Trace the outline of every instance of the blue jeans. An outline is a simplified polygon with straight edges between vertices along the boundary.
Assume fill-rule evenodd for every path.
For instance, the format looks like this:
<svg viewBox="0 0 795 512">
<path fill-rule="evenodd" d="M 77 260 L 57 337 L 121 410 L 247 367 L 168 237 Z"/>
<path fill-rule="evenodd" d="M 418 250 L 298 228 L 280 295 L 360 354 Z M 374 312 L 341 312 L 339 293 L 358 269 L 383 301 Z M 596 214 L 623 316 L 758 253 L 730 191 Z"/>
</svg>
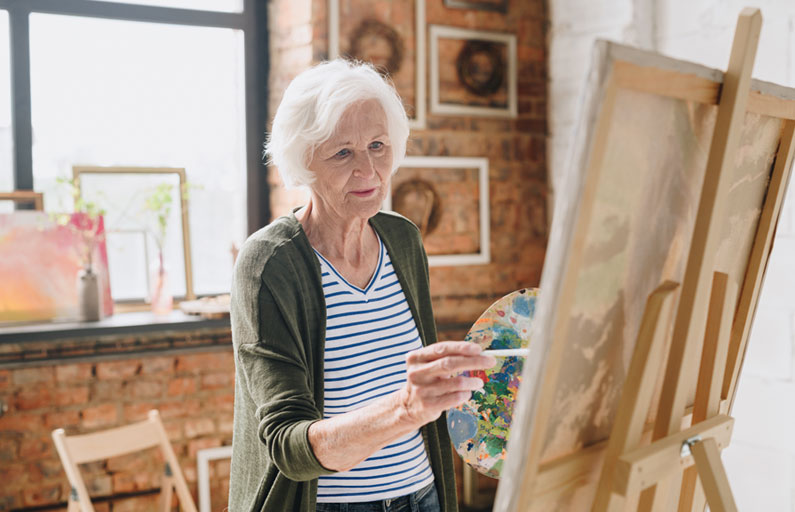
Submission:
<svg viewBox="0 0 795 512">
<path fill-rule="evenodd" d="M 441 510 L 439 500 L 435 486 L 433 482 L 431 484 L 413 493 L 403 496 L 386 500 L 356 503 L 317 503 L 316 512 L 438 512 Z"/>
</svg>

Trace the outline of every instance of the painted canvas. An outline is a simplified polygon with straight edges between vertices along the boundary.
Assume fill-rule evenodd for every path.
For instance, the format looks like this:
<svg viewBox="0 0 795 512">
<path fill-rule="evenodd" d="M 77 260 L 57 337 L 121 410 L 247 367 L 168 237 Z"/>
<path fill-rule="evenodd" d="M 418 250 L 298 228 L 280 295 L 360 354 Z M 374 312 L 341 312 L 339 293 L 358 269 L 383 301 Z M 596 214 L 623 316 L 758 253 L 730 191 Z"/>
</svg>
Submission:
<svg viewBox="0 0 795 512">
<path fill-rule="evenodd" d="M 484 383 L 483 392 L 475 392 L 470 400 L 447 413 L 448 430 L 455 449 L 465 462 L 480 472 L 492 478 L 499 478 L 503 467 L 516 398 L 521 380 L 521 374 L 525 357 L 497 357 L 497 366 L 484 371 L 464 372 L 465 376 L 481 378 Z M 530 334 L 539 289 L 521 289 L 501 298 L 489 307 L 475 323 L 464 340 L 476 343 L 484 349 L 504 349 L 529 348 Z"/>
<path fill-rule="evenodd" d="M 649 65 L 667 72 L 694 75 L 708 84 L 721 84 L 722 72 L 614 44 L 598 43 L 576 143 L 558 198 L 540 289 L 544 290 L 533 332 L 534 356 L 527 360 L 504 472 L 512 477 L 502 480 L 495 508 L 514 511 L 518 489 L 528 483 L 522 480 L 530 442 L 539 457 L 533 464 L 552 463 L 608 439 L 648 296 L 664 280 L 683 281 L 717 109 L 713 102 L 645 91 L 630 78 L 622 82 L 615 63 L 627 62 L 635 65 L 636 75 Z M 735 161 L 731 172 L 727 207 L 715 270 L 726 272 L 741 290 L 782 132 L 782 119 L 750 110 L 745 115 Z M 584 476 L 579 488 L 538 509 L 577 510 L 588 508 L 595 487 L 584 485 L 599 472 Z M 790 94 L 757 82 L 753 86 L 773 94 Z"/>
<path fill-rule="evenodd" d="M 0 214 L 0 319 L 0 323 L 77 320 L 78 316 L 77 275 L 82 266 L 87 246 L 83 234 L 89 227 L 96 237 L 92 257 L 94 267 L 98 274 L 100 282 L 103 314 L 107 317 L 113 313 L 113 304 L 110 293 L 107 255 L 105 247 L 103 218 L 98 218 L 98 228 L 83 214 L 72 214 L 62 223 L 54 216 L 43 212 L 19 211 L 9 214 Z"/>
</svg>

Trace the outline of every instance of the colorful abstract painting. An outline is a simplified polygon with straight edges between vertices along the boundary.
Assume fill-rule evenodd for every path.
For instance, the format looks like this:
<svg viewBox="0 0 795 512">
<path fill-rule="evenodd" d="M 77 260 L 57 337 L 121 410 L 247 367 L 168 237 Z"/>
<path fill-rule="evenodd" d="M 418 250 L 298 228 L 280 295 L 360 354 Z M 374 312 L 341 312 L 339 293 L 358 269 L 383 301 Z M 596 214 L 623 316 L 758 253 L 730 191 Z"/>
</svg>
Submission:
<svg viewBox="0 0 795 512">
<path fill-rule="evenodd" d="M 521 379 L 524 357 L 497 357 L 498 365 L 485 371 L 465 372 L 466 376 L 482 378 L 484 385 L 483 391 L 473 393 L 469 401 L 447 413 L 448 429 L 455 449 L 465 462 L 478 471 L 492 478 L 499 478 L 506 454 L 505 448 L 508 440 L 514 407 Z M 476 322 L 466 336 L 465 341 L 476 343 L 484 349 L 504 349 L 527 348 L 530 340 L 529 335 L 534 315 L 538 289 L 522 289 L 505 296 L 490 306 Z"/>
<path fill-rule="evenodd" d="M 0 214 L 0 309 L 0 323 L 48 321 L 65 321 L 78 319 L 77 277 L 82 265 L 85 242 L 81 232 L 90 221 L 82 214 L 71 214 L 64 223 L 59 223 L 56 216 L 43 212 L 19 211 L 9 214 Z M 97 241 L 93 248 L 93 266 L 99 277 L 103 314 L 108 317 L 113 311 L 108 274 L 107 256 L 105 247 L 103 218 L 99 217 L 96 229 Z"/>
</svg>

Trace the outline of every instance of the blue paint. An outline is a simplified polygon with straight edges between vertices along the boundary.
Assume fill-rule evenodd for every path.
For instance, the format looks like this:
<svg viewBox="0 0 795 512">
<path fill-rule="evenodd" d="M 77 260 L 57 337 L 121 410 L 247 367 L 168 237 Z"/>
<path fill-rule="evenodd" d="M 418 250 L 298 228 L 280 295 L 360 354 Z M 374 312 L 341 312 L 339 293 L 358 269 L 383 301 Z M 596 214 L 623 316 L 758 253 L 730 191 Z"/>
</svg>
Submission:
<svg viewBox="0 0 795 512">
<path fill-rule="evenodd" d="M 465 413 L 457 409 L 450 409 L 447 414 L 448 430 L 453 444 L 457 446 L 463 443 L 470 441 L 477 433 L 477 421 L 476 417 Z"/>
</svg>

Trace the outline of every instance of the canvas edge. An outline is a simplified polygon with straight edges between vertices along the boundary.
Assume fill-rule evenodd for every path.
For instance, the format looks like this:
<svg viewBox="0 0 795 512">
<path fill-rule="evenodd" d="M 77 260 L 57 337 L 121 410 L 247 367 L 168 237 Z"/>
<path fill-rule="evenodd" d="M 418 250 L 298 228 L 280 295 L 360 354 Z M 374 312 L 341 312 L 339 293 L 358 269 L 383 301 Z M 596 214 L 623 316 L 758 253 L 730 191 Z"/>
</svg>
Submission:
<svg viewBox="0 0 795 512">
<path fill-rule="evenodd" d="M 575 147 L 569 153 L 560 183 L 560 191 L 569 191 L 568 200 L 563 200 L 565 194 L 559 194 L 556 200 L 545 261 L 563 261 L 572 242 L 574 222 L 578 215 L 588 161 L 591 154 L 594 138 L 593 128 L 597 121 L 606 92 L 613 62 L 617 60 L 616 49 L 618 45 L 598 39 L 593 46 L 591 64 L 578 108 L 578 123 L 574 132 Z M 523 480 L 528 467 L 525 461 L 526 445 L 532 438 L 536 424 L 533 420 L 538 403 L 538 394 L 531 394 L 529 399 L 519 400 L 513 418 L 511 433 L 507 446 L 507 456 L 502 474 L 511 477 L 502 479 L 497 491 L 494 510 L 504 511 L 517 510 L 519 487 L 528 483 Z M 543 383 L 545 362 L 548 358 L 552 342 L 548 333 L 556 317 L 550 305 L 555 304 L 559 290 L 551 290 L 551 284 L 560 282 L 564 265 L 553 267 L 545 264 L 542 273 L 537 313 L 531 336 L 532 351 L 536 356 L 526 362 L 522 377 L 525 388 L 537 389 Z"/>
</svg>

